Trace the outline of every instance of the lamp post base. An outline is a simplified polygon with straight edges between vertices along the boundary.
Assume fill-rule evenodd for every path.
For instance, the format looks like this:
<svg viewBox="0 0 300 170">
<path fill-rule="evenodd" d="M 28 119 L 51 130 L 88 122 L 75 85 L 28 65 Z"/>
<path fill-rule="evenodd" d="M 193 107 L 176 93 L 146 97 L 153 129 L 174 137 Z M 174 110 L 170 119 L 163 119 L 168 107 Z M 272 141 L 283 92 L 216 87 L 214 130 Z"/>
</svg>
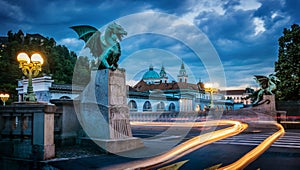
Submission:
<svg viewBox="0 0 300 170">
<path fill-rule="evenodd" d="M 37 100 L 36 95 L 33 93 L 27 93 L 29 94 L 25 94 L 23 99 L 25 100 L 23 101 L 36 102 Z"/>
</svg>

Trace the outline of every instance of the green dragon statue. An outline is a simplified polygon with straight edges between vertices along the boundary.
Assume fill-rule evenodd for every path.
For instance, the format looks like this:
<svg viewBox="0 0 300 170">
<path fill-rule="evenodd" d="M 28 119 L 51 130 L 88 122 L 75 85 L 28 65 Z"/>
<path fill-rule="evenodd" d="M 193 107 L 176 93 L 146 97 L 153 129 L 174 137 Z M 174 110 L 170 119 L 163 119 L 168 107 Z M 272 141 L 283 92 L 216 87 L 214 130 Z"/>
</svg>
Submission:
<svg viewBox="0 0 300 170">
<path fill-rule="evenodd" d="M 263 97 L 264 94 L 269 95 L 274 95 L 274 91 L 276 88 L 276 81 L 279 81 L 277 77 L 275 75 L 271 74 L 268 77 L 264 76 L 257 75 L 253 76 L 256 78 L 254 78 L 259 85 L 260 87 L 260 89 L 254 92 L 251 96 L 253 101 L 254 101 L 253 103 L 254 107 L 255 105 L 259 105 L 259 102 L 262 101 Z"/>
<path fill-rule="evenodd" d="M 91 26 L 87 25 L 82 25 L 69 27 L 72 29 L 78 34 L 79 38 L 80 39 L 84 40 L 85 44 L 85 48 L 89 48 L 91 53 L 96 59 L 96 65 L 98 65 L 98 69 L 110 69 L 114 70 L 118 68 L 118 64 L 117 63 L 121 54 L 120 41 L 122 41 L 123 36 L 127 35 L 127 32 L 119 25 L 115 23 L 111 23 L 113 24 L 108 25 L 106 29 L 105 30 L 104 35 L 101 35 L 101 32 L 95 28 Z"/>
</svg>

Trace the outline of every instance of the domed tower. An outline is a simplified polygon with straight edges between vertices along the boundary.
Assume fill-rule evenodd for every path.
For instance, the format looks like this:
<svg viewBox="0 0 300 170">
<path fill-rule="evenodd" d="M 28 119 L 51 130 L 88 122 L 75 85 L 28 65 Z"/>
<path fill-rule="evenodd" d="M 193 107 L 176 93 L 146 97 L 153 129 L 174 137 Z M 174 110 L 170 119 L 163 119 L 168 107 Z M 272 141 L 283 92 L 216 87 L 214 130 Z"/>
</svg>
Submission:
<svg viewBox="0 0 300 170">
<path fill-rule="evenodd" d="M 151 65 L 150 64 L 149 70 L 145 73 L 144 74 L 142 79 L 148 84 L 156 84 L 160 83 L 160 78 L 159 74 L 155 71 L 154 70 L 153 66 Z"/>
<path fill-rule="evenodd" d="M 167 76 L 167 72 L 166 74 L 165 69 L 163 65 L 162 64 L 161 70 L 159 76 L 160 74 L 160 78 L 162 82 L 167 83 L 168 77 Z"/>
<path fill-rule="evenodd" d="M 187 83 L 188 79 L 188 75 L 187 75 L 183 61 L 182 62 L 181 67 L 179 71 L 179 73 L 177 77 L 178 77 L 178 82 L 183 82 Z"/>
</svg>

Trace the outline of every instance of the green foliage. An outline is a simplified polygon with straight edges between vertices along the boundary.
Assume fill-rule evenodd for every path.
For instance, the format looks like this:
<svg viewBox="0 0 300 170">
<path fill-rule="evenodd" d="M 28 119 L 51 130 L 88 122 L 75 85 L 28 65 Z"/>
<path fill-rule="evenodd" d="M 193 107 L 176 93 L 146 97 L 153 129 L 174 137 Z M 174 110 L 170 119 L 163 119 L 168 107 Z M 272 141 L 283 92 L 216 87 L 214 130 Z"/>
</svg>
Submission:
<svg viewBox="0 0 300 170">
<path fill-rule="evenodd" d="M 23 77 L 23 73 L 19 67 L 19 64 L 17 60 L 17 54 L 21 52 L 25 52 L 30 55 L 36 52 L 40 53 L 43 57 L 44 61 L 42 72 L 40 72 L 40 75 L 45 74 L 52 74 L 55 83 L 66 84 L 71 84 L 72 82 L 73 71 L 77 58 L 76 54 L 74 52 L 70 52 L 65 46 L 57 45 L 53 38 L 33 38 L 23 34 L 21 30 L 17 33 L 13 33 L 10 30 L 7 35 L 8 37 L 8 43 L 5 48 L 1 48 L 0 55 L 0 92 L 7 92 L 11 94 L 13 100 L 16 101 L 17 99 L 17 93 L 16 89 L 17 85 L 17 81 Z"/>
<path fill-rule="evenodd" d="M 67 48 L 64 46 L 58 45 L 60 46 L 55 46 L 51 48 L 47 58 L 48 59 L 43 69 L 45 73 L 50 74 L 52 74 L 52 77 L 55 81 L 55 83 L 62 84 L 70 84 L 72 83 L 72 79 L 74 66 L 76 62 L 77 57 L 75 53 L 73 52 L 69 52 Z"/>
<path fill-rule="evenodd" d="M 277 85 L 278 92 L 277 93 L 277 98 L 280 100 L 300 100 L 300 83 L 299 79 L 300 75 L 300 28 L 298 24 L 293 24 L 290 29 L 285 28 L 283 32 L 284 35 L 279 38 L 279 47 L 278 60 L 275 64 L 275 70 L 277 78 L 281 81 Z"/>
<path fill-rule="evenodd" d="M 86 57 L 80 56 L 77 61 L 74 71 L 73 78 L 73 84 L 76 85 L 87 85 L 90 79 L 90 72 L 89 59 Z"/>
</svg>

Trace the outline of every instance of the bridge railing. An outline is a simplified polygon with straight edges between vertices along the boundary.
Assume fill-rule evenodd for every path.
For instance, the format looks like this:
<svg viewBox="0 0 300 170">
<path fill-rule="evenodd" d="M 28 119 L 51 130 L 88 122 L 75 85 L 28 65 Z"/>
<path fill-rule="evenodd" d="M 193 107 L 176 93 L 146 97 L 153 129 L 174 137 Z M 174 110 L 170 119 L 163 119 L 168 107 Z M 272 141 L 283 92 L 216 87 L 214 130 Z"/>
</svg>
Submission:
<svg viewBox="0 0 300 170">
<path fill-rule="evenodd" d="M 48 159 L 54 157 L 55 151 L 55 147 L 53 142 L 54 136 L 53 134 L 54 130 L 54 118 L 55 106 L 42 103 L 16 103 L 11 105 L 3 107 L 4 106 L 0 106 L 0 156 L 23 158 L 30 159 L 34 156 L 38 159 L 43 160 Z"/>
<path fill-rule="evenodd" d="M 208 113 L 204 111 L 194 112 L 173 112 L 165 111 L 163 112 L 130 112 L 130 121 L 150 122 L 176 122 L 174 121 L 181 122 L 185 122 L 204 121 L 205 119 L 207 114 Z"/>
<path fill-rule="evenodd" d="M 33 112 L 28 112 L 23 110 L 19 110 L 11 108 L 4 107 L 1 111 L 0 114 L 0 132 L 1 136 L 0 139 L 3 140 L 18 140 L 22 141 L 24 140 L 28 140 L 32 141 L 33 123 Z"/>
</svg>

